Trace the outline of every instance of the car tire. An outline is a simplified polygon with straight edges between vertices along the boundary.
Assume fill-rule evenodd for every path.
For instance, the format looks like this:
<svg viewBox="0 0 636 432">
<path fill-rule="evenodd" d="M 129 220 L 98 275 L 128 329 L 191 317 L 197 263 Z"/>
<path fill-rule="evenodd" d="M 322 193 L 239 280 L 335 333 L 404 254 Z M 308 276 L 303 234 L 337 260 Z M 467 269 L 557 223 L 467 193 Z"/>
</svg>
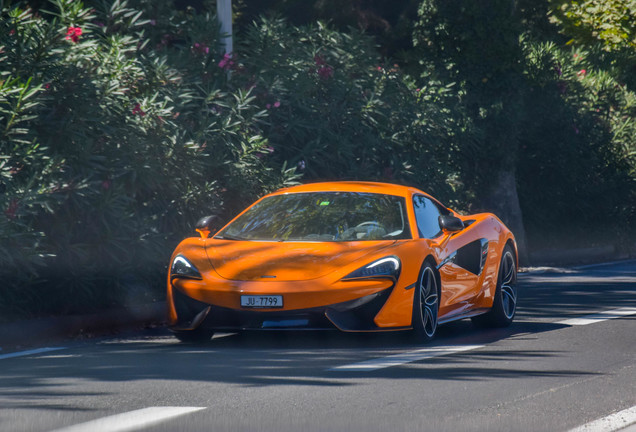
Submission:
<svg viewBox="0 0 636 432">
<path fill-rule="evenodd" d="M 511 247 L 508 245 L 504 248 L 498 274 L 497 285 L 493 301 L 493 305 L 489 312 L 472 318 L 473 323 L 480 327 L 508 327 L 512 322 L 516 313 L 517 297 L 517 291 L 516 286 L 517 276 L 516 261 L 514 253 Z"/>
<path fill-rule="evenodd" d="M 426 262 L 422 267 L 414 294 L 412 318 L 412 336 L 419 342 L 427 342 L 433 339 L 437 331 L 438 324 L 439 302 L 440 289 L 438 280 L 435 269 L 430 263 Z"/>
<path fill-rule="evenodd" d="M 202 343 L 210 341 L 214 333 L 213 331 L 202 327 L 200 327 L 193 330 L 172 330 L 173 334 L 179 341 L 187 343 Z"/>
</svg>

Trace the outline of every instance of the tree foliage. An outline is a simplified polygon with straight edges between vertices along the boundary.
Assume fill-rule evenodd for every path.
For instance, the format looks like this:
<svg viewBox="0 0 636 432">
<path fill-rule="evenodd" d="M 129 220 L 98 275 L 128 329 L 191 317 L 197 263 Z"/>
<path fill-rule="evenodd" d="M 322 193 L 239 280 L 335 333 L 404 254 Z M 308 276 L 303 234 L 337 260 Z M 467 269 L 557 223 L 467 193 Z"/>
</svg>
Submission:
<svg viewBox="0 0 636 432">
<path fill-rule="evenodd" d="M 630 0 L 581 0 L 577 1 L 561 0 L 553 0 L 551 10 L 551 17 L 554 22 L 558 23 L 564 33 L 571 37 L 570 42 L 579 45 L 592 45 L 596 42 L 601 42 L 607 51 L 627 48 L 636 49 L 636 4 Z"/>
<path fill-rule="evenodd" d="M 341 32 L 345 32 L 352 28 L 363 30 L 365 34 L 373 36 L 378 46 L 379 52 L 386 57 L 394 57 L 412 48 L 412 35 L 413 25 L 416 19 L 419 0 L 396 0 L 389 2 L 382 0 L 357 0 L 353 1 L 327 0 L 234 0 L 233 5 L 236 12 L 237 24 L 241 27 L 246 27 L 252 22 L 258 20 L 260 16 L 277 15 L 284 16 L 286 20 L 293 25 L 300 26 L 312 25 L 319 21 L 325 22 L 332 28 Z M 411 60 L 406 56 L 399 56 L 403 63 Z"/>
<path fill-rule="evenodd" d="M 504 0 L 489 1 L 487 5 L 463 0 L 444 1 L 423 0 L 420 7 L 420 18 L 414 35 L 424 74 L 436 76 L 443 82 L 456 82 L 458 104 L 453 113 L 464 127 L 458 137 L 458 170 L 476 206 L 499 213 L 518 235 L 522 234 L 521 216 L 527 227 L 534 246 L 550 242 L 552 246 L 564 241 L 564 237 L 580 238 L 600 236 L 599 227 L 608 217 L 627 223 L 634 213 L 633 139 L 633 94 L 611 73 L 598 68 L 599 56 L 592 50 L 576 49 L 541 39 L 541 33 L 527 26 L 533 22 L 543 27 L 548 24 L 536 15 L 541 8 Z M 569 234 L 564 234 L 558 221 L 570 220 Z M 554 37 L 558 32 L 552 31 L 542 35 Z"/>
</svg>

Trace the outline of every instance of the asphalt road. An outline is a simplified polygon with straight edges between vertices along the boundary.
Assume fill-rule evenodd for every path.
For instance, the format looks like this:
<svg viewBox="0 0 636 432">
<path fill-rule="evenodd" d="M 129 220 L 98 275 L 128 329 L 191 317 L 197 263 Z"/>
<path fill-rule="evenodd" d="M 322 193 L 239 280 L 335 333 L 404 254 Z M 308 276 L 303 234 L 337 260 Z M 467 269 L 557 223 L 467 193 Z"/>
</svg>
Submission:
<svg viewBox="0 0 636 432">
<path fill-rule="evenodd" d="M 398 334 L 284 333 L 256 333 L 216 337 L 208 344 L 200 346 L 177 343 L 163 328 L 115 338 L 63 343 L 32 354 L 0 352 L 0 431 L 118 431 L 122 430 L 175 431 L 566 431 L 599 420 L 582 430 L 618 430 L 636 422 L 636 261 L 560 272 L 534 272 L 520 275 L 520 304 L 515 324 L 504 330 L 476 330 L 468 320 L 443 326 L 434 343 L 419 347 Z"/>
</svg>

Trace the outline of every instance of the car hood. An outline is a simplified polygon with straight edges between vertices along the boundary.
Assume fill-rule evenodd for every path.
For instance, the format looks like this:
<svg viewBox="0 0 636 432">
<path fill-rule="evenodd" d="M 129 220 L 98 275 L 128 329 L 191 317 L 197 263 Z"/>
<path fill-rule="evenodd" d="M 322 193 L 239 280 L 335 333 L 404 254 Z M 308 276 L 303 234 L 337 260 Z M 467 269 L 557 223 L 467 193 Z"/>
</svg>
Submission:
<svg viewBox="0 0 636 432">
<path fill-rule="evenodd" d="M 211 239 L 207 241 L 206 248 L 207 256 L 217 273 L 225 279 L 247 281 L 253 280 L 264 281 L 297 281 L 315 279 L 321 277 L 347 265 L 352 262 L 392 245 L 395 241 L 333 242 L 265 242 Z M 360 262 L 361 267 L 367 262 Z"/>
</svg>

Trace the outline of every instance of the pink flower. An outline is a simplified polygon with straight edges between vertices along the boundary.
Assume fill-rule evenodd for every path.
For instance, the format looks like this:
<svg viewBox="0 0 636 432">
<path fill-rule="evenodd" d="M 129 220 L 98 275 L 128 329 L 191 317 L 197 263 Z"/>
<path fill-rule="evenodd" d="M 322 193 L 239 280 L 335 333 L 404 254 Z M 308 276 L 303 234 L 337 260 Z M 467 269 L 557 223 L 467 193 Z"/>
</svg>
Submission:
<svg viewBox="0 0 636 432">
<path fill-rule="evenodd" d="M 266 104 L 266 109 L 268 109 L 268 111 L 271 107 L 271 104 L 267 103 L 269 104 Z"/>
<path fill-rule="evenodd" d="M 584 77 L 586 74 L 586 70 L 584 69 L 582 69 L 576 74 L 580 77 Z"/>
<path fill-rule="evenodd" d="M 141 108 L 139 103 L 136 103 L 132 111 L 132 114 L 135 115 L 139 115 L 142 117 L 146 115 L 146 114 Z"/>
<path fill-rule="evenodd" d="M 79 27 L 69 27 L 67 30 L 66 36 L 65 40 L 70 40 L 74 43 L 80 42 L 79 41 L 79 37 L 82 33 L 82 29 Z"/>
<path fill-rule="evenodd" d="M 232 59 L 232 55 L 228 53 L 226 53 L 223 58 L 218 64 L 219 67 L 225 70 L 233 69 L 234 65 L 234 61 Z"/>
<path fill-rule="evenodd" d="M 201 54 L 208 54 L 209 52 L 209 47 L 204 44 L 196 43 L 194 43 L 193 48 L 193 52 Z"/>
<path fill-rule="evenodd" d="M 325 79 L 330 78 L 333 74 L 333 68 L 327 64 L 323 57 L 319 55 L 314 55 L 314 61 L 317 67 L 314 71 L 321 77 L 319 78 Z"/>
<path fill-rule="evenodd" d="M 328 78 L 332 77 L 334 72 L 332 67 L 328 66 L 322 66 L 318 68 L 317 72 L 321 79 L 328 79 Z"/>
<path fill-rule="evenodd" d="M 280 103 L 281 102 L 277 101 L 272 105 L 276 108 L 279 108 L 280 107 Z"/>
</svg>

